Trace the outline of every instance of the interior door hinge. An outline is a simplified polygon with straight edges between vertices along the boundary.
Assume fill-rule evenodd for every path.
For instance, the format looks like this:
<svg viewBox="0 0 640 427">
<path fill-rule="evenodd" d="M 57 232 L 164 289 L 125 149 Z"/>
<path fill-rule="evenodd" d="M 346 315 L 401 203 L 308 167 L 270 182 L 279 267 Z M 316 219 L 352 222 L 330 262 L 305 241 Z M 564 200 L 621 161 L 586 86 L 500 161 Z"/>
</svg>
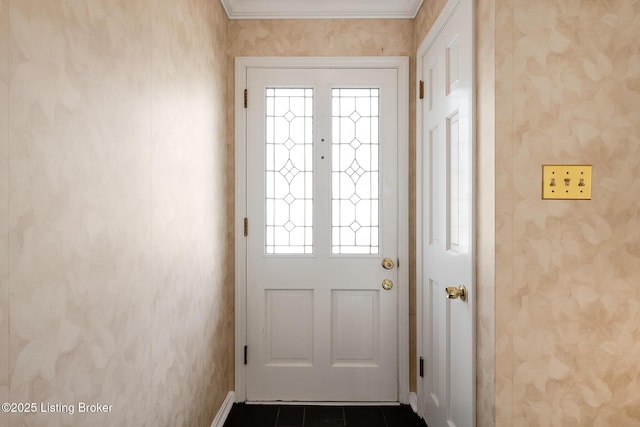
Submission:
<svg viewBox="0 0 640 427">
<path fill-rule="evenodd" d="M 425 358 L 421 357 L 419 359 L 419 376 L 423 378 L 424 378 L 424 359 Z M 245 354 L 245 361 L 246 359 L 246 353 Z M 245 346 L 245 350 L 246 352 L 246 347 Z M 246 362 L 245 363 L 246 365 Z"/>
<path fill-rule="evenodd" d="M 248 91 L 246 88 L 244 91 L 244 108 L 246 109 L 248 106 Z"/>
<path fill-rule="evenodd" d="M 419 97 L 420 99 L 424 99 L 424 81 L 421 80 L 419 83 Z M 245 92 L 245 97 L 246 95 L 246 90 Z M 246 101 L 245 103 L 245 108 L 246 106 Z"/>
<path fill-rule="evenodd" d="M 248 222 L 248 218 L 244 218 L 244 235 L 245 237 L 248 236 L 249 225 Z"/>
<path fill-rule="evenodd" d="M 245 345 L 244 348 L 244 365 L 247 365 L 248 361 L 248 346 Z"/>
</svg>

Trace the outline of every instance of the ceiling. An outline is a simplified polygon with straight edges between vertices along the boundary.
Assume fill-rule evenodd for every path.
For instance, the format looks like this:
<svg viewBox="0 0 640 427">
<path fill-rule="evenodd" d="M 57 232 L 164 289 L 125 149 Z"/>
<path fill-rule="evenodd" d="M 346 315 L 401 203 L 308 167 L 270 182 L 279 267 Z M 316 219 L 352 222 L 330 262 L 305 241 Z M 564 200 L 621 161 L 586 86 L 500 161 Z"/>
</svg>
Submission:
<svg viewBox="0 0 640 427">
<path fill-rule="evenodd" d="M 423 0 L 220 0 L 230 19 L 310 19 L 314 18 L 323 19 L 356 18 L 379 18 L 410 19 L 415 18 Z"/>
</svg>

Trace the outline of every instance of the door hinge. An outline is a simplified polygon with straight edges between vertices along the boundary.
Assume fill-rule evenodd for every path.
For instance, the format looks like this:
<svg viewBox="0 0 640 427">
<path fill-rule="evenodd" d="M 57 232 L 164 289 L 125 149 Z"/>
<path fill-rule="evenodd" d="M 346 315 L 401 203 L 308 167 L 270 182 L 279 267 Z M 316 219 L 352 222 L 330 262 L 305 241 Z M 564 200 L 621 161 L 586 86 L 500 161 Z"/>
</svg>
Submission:
<svg viewBox="0 0 640 427">
<path fill-rule="evenodd" d="M 244 218 L 244 235 L 245 237 L 248 236 L 249 225 L 248 224 L 248 218 Z"/>
<path fill-rule="evenodd" d="M 424 359 L 425 358 L 421 357 L 419 359 L 419 376 L 423 378 L 424 378 Z M 245 361 L 246 359 L 246 354 L 245 356 Z M 246 352 L 246 348 L 245 346 L 245 350 Z M 246 365 L 246 362 L 245 363 Z"/>
<path fill-rule="evenodd" d="M 419 97 L 420 99 L 424 99 L 424 81 L 421 80 L 419 83 Z M 244 103 L 246 104 L 246 102 Z M 246 107 L 246 105 L 244 106 Z M 246 95 L 246 92 L 245 93 Z"/>
<path fill-rule="evenodd" d="M 248 106 L 248 91 L 246 88 L 244 91 L 244 108 L 246 109 Z"/>
</svg>

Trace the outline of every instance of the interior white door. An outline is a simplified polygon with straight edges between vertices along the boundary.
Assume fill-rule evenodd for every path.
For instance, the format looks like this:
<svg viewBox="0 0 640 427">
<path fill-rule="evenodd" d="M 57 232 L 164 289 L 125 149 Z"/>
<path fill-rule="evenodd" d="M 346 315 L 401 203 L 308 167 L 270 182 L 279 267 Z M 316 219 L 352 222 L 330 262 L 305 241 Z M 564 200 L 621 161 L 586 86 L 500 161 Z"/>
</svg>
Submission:
<svg viewBox="0 0 640 427">
<path fill-rule="evenodd" d="M 421 413 L 430 427 L 469 427 L 475 425 L 475 360 L 473 196 L 473 108 L 472 0 L 452 0 L 438 21 L 441 27 L 433 27 L 434 35 L 420 60 L 424 85 L 424 98 L 421 102 L 421 127 L 418 153 L 419 197 L 419 258 L 418 266 L 420 313 L 419 317 L 421 340 L 419 347 L 423 365 L 420 387 Z"/>
<path fill-rule="evenodd" d="M 397 266 L 382 266 L 383 258 L 389 258 L 394 265 L 398 256 L 397 143 L 397 69 L 276 69 L 252 68 L 247 71 L 247 297 L 247 401 L 398 401 L 397 287 L 386 286 L 397 282 Z"/>
</svg>

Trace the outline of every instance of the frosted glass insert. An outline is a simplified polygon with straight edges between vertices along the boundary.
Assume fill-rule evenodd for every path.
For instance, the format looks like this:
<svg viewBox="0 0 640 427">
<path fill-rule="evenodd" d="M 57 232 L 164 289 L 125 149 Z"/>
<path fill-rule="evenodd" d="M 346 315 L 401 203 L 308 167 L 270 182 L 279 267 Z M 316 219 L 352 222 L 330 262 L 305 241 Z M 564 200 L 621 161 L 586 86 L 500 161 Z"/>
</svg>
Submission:
<svg viewBox="0 0 640 427">
<path fill-rule="evenodd" d="M 313 149 L 312 145 L 313 131 L 313 89 L 305 88 L 266 88 L 265 142 L 266 146 L 265 157 L 266 198 L 265 221 L 265 250 L 267 254 L 308 254 L 313 252 Z"/>
<path fill-rule="evenodd" d="M 371 88 L 334 88 L 332 94 L 332 254 L 379 254 L 379 93 L 379 89 Z"/>
</svg>

